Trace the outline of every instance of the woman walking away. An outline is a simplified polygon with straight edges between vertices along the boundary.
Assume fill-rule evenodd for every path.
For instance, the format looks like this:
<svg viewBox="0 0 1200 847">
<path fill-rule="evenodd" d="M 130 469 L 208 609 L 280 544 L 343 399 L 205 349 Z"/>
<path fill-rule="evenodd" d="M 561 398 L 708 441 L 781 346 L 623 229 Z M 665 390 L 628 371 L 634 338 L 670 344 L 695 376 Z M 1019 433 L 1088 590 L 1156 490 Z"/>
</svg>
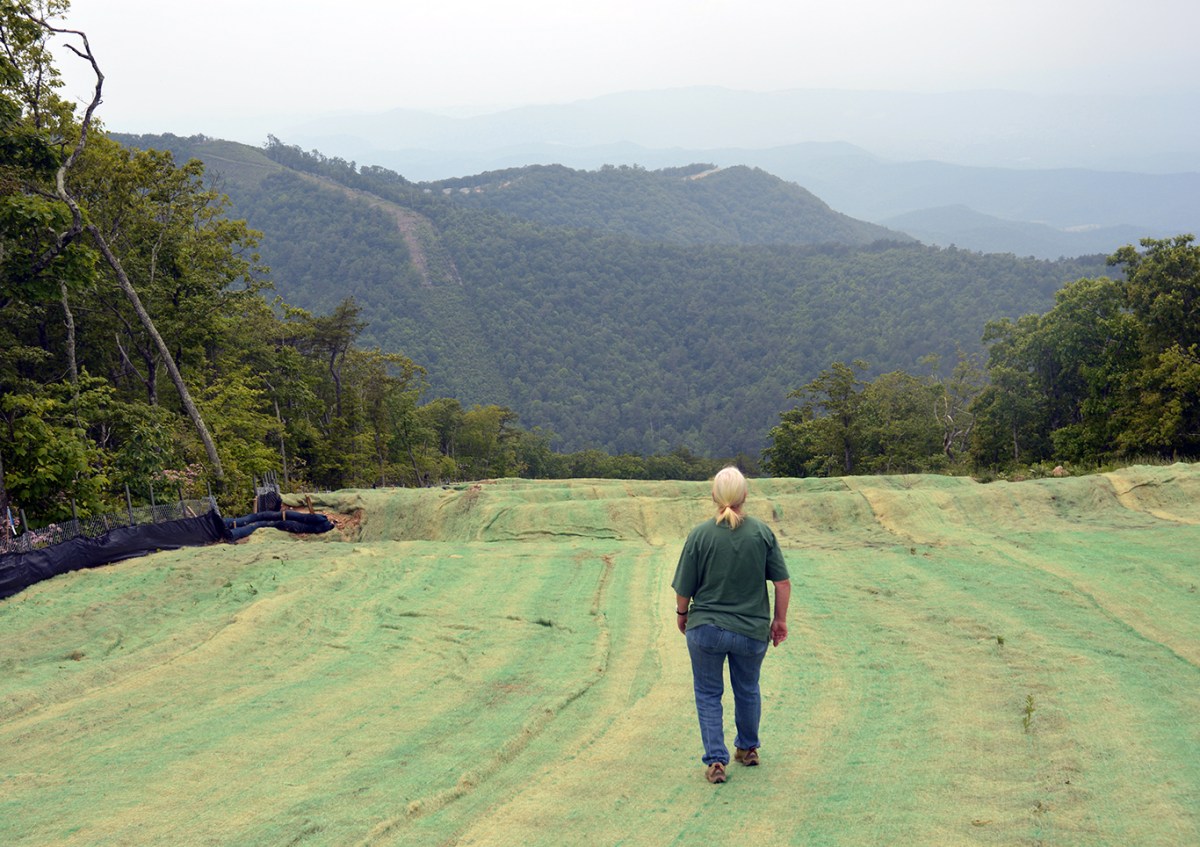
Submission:
<svg viewBox="0 0 1200 847">
<path fill-rule="evenodd" d="M 686 539 L 672 583 L 676 593 L 677 628 L 685 635 L 693 669 L 694 689 L 708 782 L 724 783 L 730 755 L 724 740 L 722 697 L 725 661 L 729 661 L 729 674 L 734 697 L 736 736 L 735 760 L 747 766 L 759 765 L 759 726 L 761 711 L 759 673 L 769 642 L 777 646 L 787 638 L 786 616 L 790 594 L 789 574 L 774 533 L 766 524 L 742 513 L 747 493 L 747 480 L 736 467 L 725 467 L 713 479 L 712 494 L 717 516 L 695 527 Z M 775 585 L 775 610 L 772 618 L 766 581 Z"/>
</svg>

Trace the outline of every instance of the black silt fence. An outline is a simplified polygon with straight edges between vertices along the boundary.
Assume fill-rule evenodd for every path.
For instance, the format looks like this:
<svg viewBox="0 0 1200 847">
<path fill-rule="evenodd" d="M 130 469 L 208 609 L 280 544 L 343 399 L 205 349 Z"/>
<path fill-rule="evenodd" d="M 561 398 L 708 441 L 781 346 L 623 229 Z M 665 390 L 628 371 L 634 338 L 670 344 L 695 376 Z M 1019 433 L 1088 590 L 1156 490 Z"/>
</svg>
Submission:
<svg viewBox="0 0 1200 847">
<path fill-rule="evenodd" d="M 78 535 L 49 547 L 0 555 L 0 599 L 6 598 L 36 583 L 67 572 L 108 564 L 158 551 L 193 546 L 200 546 L 231 539 L 231 532 L 217 510 L 213 509 L 200 515 L 147 525 L 118 527 L 94 537 Z"/>
</svg>

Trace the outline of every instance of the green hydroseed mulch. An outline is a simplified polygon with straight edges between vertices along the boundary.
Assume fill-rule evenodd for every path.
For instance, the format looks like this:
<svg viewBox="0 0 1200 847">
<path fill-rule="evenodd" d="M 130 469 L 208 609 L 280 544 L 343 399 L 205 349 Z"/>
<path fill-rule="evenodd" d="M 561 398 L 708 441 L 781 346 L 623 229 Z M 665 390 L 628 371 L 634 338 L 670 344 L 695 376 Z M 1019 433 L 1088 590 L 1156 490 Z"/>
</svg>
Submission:
<svg viewBox="0 0 1200 847">
<path fill-rule="evenodd" d="M 363 518 L 344 532 L 308 539 L 261 529 L 245 543 L 169 552 L 57 578 L 0 602 L 0 845 L 170 845 L 681 844 L 725 842 L 809 845 L 1186 845 L 1200 842 L 1200 472 L 1177 464 L 1081 478 L 990 484 L 931 476 L 753 481 L 748 509 L 776 527 L 794 576 L 790 636 L 765 662 L 762 767 L 732 766 L 730 782 L 717 788 L 704 782 L 686 649 L 674 625 L 670 579 L 685 531 L 709 514 L 707 483 L 502 481 L 447 490 L 342 492 L 324 496 L 316 508 Z"/>
</svg>

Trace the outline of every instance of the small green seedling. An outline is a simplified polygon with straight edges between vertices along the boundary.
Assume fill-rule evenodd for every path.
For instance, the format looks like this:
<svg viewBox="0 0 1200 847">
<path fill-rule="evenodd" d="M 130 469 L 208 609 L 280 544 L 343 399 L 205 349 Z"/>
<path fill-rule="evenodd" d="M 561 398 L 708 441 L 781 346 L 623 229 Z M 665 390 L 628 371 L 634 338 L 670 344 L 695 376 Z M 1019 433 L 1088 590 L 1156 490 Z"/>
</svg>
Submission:
<svg viewBox="0 0 1200 847">
<path fill-rule="evenodd" d="M 1028 694 L 1026 699 L 1022 721 L 1025 732 L 1029 733 L 1034 712 L 1036 711 L 1034 703 L 1034 699 L 1032 694 Z"/>
</svg>

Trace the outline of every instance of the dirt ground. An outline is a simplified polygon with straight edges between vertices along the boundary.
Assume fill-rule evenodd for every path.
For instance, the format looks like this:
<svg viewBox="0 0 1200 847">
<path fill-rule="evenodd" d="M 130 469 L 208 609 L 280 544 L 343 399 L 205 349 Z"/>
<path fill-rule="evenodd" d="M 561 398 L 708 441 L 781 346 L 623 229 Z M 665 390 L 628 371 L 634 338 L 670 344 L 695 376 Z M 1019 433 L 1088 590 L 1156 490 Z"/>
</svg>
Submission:
<svg viewBox="0 0 1200 847">
<path fill-rule="evenodd" d="M 652 845 L 736 841 L 769 845 L 1200 845 L 1200 472 L 1179 464 L 1079 478 L 989 484 L 931 476 L 753 481 L 748 509 L 776 528 L 794 578 L 790 636 L 763 664 L 763 763 L 714 788 L 704 780 L 686 649 L 675 625 L 669 584 L 684 534 L 709 513 L 705 483 L 516 480 L 454 489 L 339 492 L 314 498 L 315 509 L 337 515 L 339 531 L 312 539 L 262 529 L 243 543 L 169 552 L 53 579 L 0 602 L 0 843 L 7 845 Z"/>
</svg>

